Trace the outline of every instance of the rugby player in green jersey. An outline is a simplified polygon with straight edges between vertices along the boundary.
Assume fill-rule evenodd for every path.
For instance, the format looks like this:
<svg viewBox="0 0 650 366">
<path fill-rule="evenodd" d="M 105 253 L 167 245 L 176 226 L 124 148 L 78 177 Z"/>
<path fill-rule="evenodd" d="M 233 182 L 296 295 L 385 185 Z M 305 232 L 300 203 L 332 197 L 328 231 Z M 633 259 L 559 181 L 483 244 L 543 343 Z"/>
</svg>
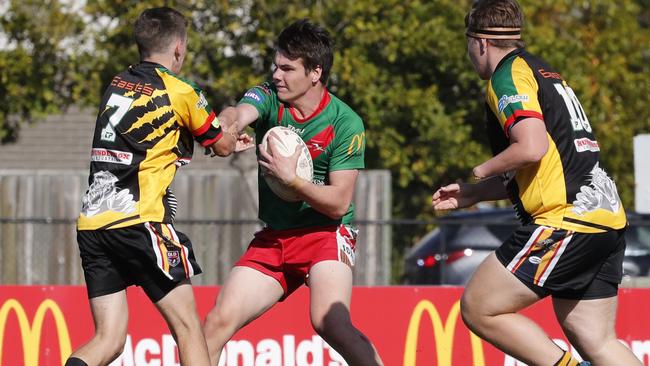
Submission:
<svg viewBox="0 0 650 366">
<path fill-rule="evenodd" d="M 325 29 L 302 19 L 285 28 L 278 37 L 272 83 L 266 83 L 249 89 L 236 107 L 239 130 L 254 122 L 258 145 L 268 129 L 277 126 L 285 126 L 296 132 L 307 144 L 313 161 L 314 177 L 312 181 L 305 181 L 295 175 L 298 152 L 289 158 L 274 153 L 274 144 L 270 142 L 271 154 L 258 149 L 259 163 L 265 174 L 273 175 L 300 196 L 300 202 L 286 202 L 273 193 L 260 175 L 259 182 L 259 217 L 267 225 L 255 237 L 226 280 L 212 310 L 207 316 L 204 330 L 212 364 L 217 365 L 223 347 L 236 331 L 262 314 L 305 283 L 310 289 L 310 318 L 315 331 L 351 365 L 382 365 L 381 361 L 371 342 L 352 324 L 349 313 L 355 257 L 356 231 L 350 227 L 355 212 L 351 202 L 359 168 L 364 169 L 364 126 L 359 116 L 335 96 L 328 92 L 326 86 L 333 60 L 332 41 Z"/>
<path fill-rule="evenodd" d="M 461 300 L 462 318 L 471 330 L 503 351 L 530 365 L 543 366 L 571 366 L 582 364 L 568 352 L 561 350 L 540 327 L 517 312 L 551 295 L 557 318 L 568 339 L 581 356 L 598 366 L 625 365 L 642 365 L 632 352 L 617 340 L 615 330 L 618 286 L 621 280 L 625 241 L 626 216 L 614 183 L 599 163 L 599 147 L 588 119 L 575 94 L 560 73 L 525 50 L 521 35 L 524 16 L 515 0 L 478 0 L 466 17 L 468 53 L 473 66 L 482 79 L 489 80 L 487 90 L 487 132 L 494 157 L 475 167 L 473 173 L 478 182 L 473 184 L 461 183 L 442 187 L 433 194 L 432 201 L 435 211 L 467 207 L 481 201 L 510 198 L 523 225 L 479 266 L 466 288 Z"/>
</svg>

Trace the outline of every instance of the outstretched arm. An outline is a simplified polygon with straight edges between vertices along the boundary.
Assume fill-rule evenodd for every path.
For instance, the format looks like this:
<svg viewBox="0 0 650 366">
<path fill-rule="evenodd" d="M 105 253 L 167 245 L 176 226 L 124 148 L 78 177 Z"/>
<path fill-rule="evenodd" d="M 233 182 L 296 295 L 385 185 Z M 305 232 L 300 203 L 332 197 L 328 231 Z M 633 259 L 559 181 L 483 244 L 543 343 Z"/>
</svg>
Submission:
<svg viewBox="0 0 650 366">
<path fill-rule="evenodd" d="M 221 124 L 224 136 L 210 147 L 214 155 L 227 156 L 234 152 L 240 152 L 254 147 L 253 139 L 247 134 L 241 132 L 245 127 L 256 120 L 259 115 L 258 111 L 252 106 L 246 104 L 242 104 L 235 107 L 227 107 L 219 114 L 218 118 Z"/>
<path fill-rule="evenodd" d="M 508 197 L 507 192 L 500 178 L 498 177 L 492 177 L 474 184 L 464 183 L 456 183 L 441 187 L 432 195 L 432 205 L 435 211 L 440 211 L 464 208 L 471 206 L 479 202 L 503 199 Z"/>
</svg>

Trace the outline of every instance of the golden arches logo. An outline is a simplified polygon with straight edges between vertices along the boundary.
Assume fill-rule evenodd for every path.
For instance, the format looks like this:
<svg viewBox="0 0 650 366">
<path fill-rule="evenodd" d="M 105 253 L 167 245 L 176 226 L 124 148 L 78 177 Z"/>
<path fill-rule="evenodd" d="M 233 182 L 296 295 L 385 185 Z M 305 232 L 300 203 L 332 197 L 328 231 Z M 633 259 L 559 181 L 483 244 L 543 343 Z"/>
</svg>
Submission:
<svg viewBox="0 0 650 366">
<path fill-rule="evenodd" d="M 61 364 L 65 363 L 68 356 L 72 353 L 70 337 L 66 322 L 62 312 L 57 303 L 50 299 L 44 300 L 39 306 L 33 318 L 31 324 L 21 303 L 14 299 L 8 299 L 0 308 L 0 361 L 1 363 L 6 323 L 10 312 L 13 311 L 17 318 L 21 336 L 24 355 L 24 366 L 39 366 L 39 357 L 40 343 L 45 315 L 49 311 L 54 318 L 57 331 L 60 352 Z"/>
<path fill-rule="evenodd" d="M 352 155 L 350 154 L 355 153 L 361 150 L 364 145 L 365 141 L 365 132 L 360 133 L 362 134 L 357 134 L 353 136 L 350 144 L 347 151 L 347 155 Z"/>
<path fill-rule="evenodd" d="M 404 359 L 403 366 L 415 366 L 419 332 L 421 324 L 421 319 L 424 312 L 428 313 L 433 327 L 438 366 L 452 366 L 452 356 L 453 346 L 456 324 L 460 311 L 460 301 L 457 301 L 452 307 L 443 326 L 442 320 L 435 306 L 429 300 L 423 300 L 418 303 L 414 309 L 408 325 L 405 346 Z M 481 339 L 470 331 L 470 336 L 473 361 L 473 366 L 485 366 L 484 354 Z"/>
</svg>

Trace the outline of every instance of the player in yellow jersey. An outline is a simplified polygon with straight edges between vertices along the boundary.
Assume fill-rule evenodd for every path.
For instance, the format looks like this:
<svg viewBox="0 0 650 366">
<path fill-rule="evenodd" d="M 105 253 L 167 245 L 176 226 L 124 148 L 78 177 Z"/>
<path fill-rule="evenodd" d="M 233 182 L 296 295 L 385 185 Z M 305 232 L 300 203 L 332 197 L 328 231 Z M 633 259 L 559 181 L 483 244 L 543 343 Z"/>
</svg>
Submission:
<svg viewBox="0 0 650 366">
<path fill-rule="evenodd" d="M 571 366 L 580 364 L 578 360 L 554 344 L 539 326 L 517 312 L 550 295 L 557 317 L 567 337 L 580 354 L 595 365 L 642 365 L 633 353 L 617 340 L 615 330 L 618 285 L 622 276 L 622 264 L 625 248 L 624 232 L 627 221 L 615 184 L 600 164 L 598 144 L 592 126 L 574 92 L 559 72 L 525 50 L 521 35 L 524 16 L 515 0 L 478 0 L 466 17 L 468 53 L 473 66 L 482 79 L 487 80 L 487 132 L 494 157 L 475 167 L 473 173 L 478 182 L 473 184 L 461 183 L 442 187 L 433 194 L 432 201 L 435 211 L 467 207 L 481 201 L 510 198 L 523 225 L 481 264 L 465 289 L 461 302 L 463 319 L 471 330 L 503 351 L 531 365 L 542 366 Z"/>
<path fill-rule="evenodd" d="M 78 242 L 96 331 L 92 339 L 73 353 L 65 366 L 107 365 L 121 353 L 127 336 L 128 311 L 125 288 L 133 284 L 141 286 L 166 320 L 177 343 L 181 365 L 210 365 L 190 283 L 191 276 L 201 273 L 188 238 L 174 229 L 172 223 L 176 209 L 176 200 L 169 187 L 178 168 L 189 163 L 192 156 L 194 140 L 222 157 L 235 151 L 238 141 L 233 108 L 226 109 L 217 118 L 200 89 L 178 76 L 187 50 L 187 19 L 174 9 L 164 7 L 145 10 L 135 22 L 135 37 L 142 60 L 113 78 L 102 99 L 96 124 L 91 155 L 89 187 L 82 201 L 83 205 L 78 221 Z M 241 135 L 241 142 L 246 142 L 247 136 Z M 220 121 L 229 127 L 223 130 Z"/>
</svg>

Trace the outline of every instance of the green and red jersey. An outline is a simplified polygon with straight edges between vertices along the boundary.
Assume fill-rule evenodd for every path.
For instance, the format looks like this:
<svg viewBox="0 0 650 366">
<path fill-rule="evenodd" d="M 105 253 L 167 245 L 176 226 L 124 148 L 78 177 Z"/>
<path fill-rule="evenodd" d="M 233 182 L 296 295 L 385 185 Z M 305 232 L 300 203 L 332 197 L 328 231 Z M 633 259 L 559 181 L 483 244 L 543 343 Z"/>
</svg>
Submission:
<svg viewBox="0 0 650 366">
<path fill-rule="evenodd" d="M 274 126 L 283 126 L 292 129 L 305 141 L 312 157 L 314 173 L 312 183 L 319 185 L 329 185 L 329 173 L 342 170 L 355 170 L 364 168 L 365 132 L 362 120 L 350 107 L 325 89 L 319 105 L 312 115 L 306 118 L 298 117 L 292 107 L 278 99 L 277 92 L 273 83 L 264 83 L 248 90 L 239 102 L 253 105 L 259 111 L 259 118 L 255 124 L 256 139 L 258 146 L 267 131 Z M 354 208 L 352 203 L 342 218 L 335 220 L 315 210 L 307 202 L 286 202 L 273 193 L 262 177 L 258 174 L 259 204 L 259 218 L 273 229 L 280 230 L 351 223 L 354 217 Z"/>
<path fill-rule="evenodd" d="M 574 92 L 560 74 L 540 59 L 528 53 L 523 49 L 517 49 L 503 58 L 490 79 L 487 89 L 487 133 L 495 156 L 509 146 L 509 134 L 514 125 L 529 117 L 541 119 L 545 123 L 548 150 L 539 163 L 530 165 L 504 175 L 506 186 L 518 214 L 523 222 L 586 233 L 600 232 L 623 228 L 626 224 L 626 216 L 614 182 L 600 164 L 599 155 L 600 149 L 586 114 Z"/>
</svg>

